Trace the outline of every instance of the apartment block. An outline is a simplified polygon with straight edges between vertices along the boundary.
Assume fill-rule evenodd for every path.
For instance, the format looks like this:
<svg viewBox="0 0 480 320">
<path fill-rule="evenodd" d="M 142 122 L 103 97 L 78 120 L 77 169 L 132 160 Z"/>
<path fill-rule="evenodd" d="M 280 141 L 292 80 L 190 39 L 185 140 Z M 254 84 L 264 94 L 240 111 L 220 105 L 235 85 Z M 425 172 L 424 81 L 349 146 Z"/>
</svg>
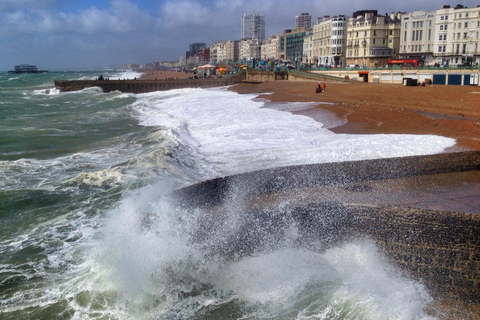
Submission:
<svg viewBox="0 0 480 320">
<path fill-rule="evenodd" d="M 226 61 L 226 41 L 216 41 L 212 47 L 211 46 L 210 55 L 210 63 L 214 64 L 219 63 Z"/>
<path fill-rule="evenodd" d="M 295 29 L 302 28 L 307 29 L 311 28 L 311 17 L 309 13 L 301 13 L 301 14 L 295 17 Z"/>
<path fill-rule="evenodd" d="M 453 8 L 449 6 L 444 6 L 440 9 L 436 11 L 435 30 L 437 34 L 434 45 L 435 55 L 435 63 L 442 65 L 457 65 L 479 63 L 480 59 L 479 45 L 480 39 L 479 35 L 480 29 L 480 18 L 479 7 L 473 8 L 467 8 L 461 5 L 458 5 Z"/>
<path fill-rule="evenodd" d="M 278 36 L 271 36 L 261 44 L 261 59 L 264 60 L 278 60 L 280 55 L 279 54 L 279 48 L 280 40 Z"/>
<path fill-rule="evenodd" d="M 239 41 L 235 40 L 230 40 L 232 41 L 226 41 L 225 46 L 225 52 L 226 58 L 225 56 L 225 61 L 234 62 L 239 61 Z"/>
<path fill-rule="evenodd" d="M 376 10 L 363 10 L 354 12 L 353 17 L 348 19 L 347 33 L 346 60 L 346 65 L 355 64 L 367 67 L 376 67 L 386 65 L 389 59 L 398 55 L 398 52 L 400 44 L 401 20 L 402 13 L 394 13 L 388 14 L 382 16 L 378 15 Z"/>
<path fill-rule="evenodd" d="M 279 60 L 286 60 L 290 61 L 301 62 L 303 58 L 303 52 L 304 38 L 306 31 L 304 28 L 300 28 L 296 29 L 289 29 L 285 30 L 283 34 L 278 34 L 279 40 Z"/>
<path fill-rule="evenodd" d="M 345 53 L 347 30 L 347 18 L 342 15 L 332 17 L 328 16 L 317 19 L 317 23 L 312 27 L 312 58 L 309 59 L 310 62 L 318 66 L 339 67 L 345 66 Z"/>
<path fill-rule="evenodd" d="M 239 60 L 244 62 L 254 60 L 252 59 L 258 60 L 262 59 L 261 58 L 261 46 L 259 41 L 258 40 L 248 39 L 241 39 L 239 45 Z"/>
<path fill-rule="evenodd" d="M 250 38 L 257 41 L 265 41 L 265 14 L 243 14 L 241 21 L 241 39 L 246 39 Z"/>
<path fill-rule="evenodd" d="M 400 41 L 399 54 L 401 59 L 417 59 L 421 65 L 430 65 L 434 64 L 435 27 L 435 12 L 420 11 L 408 13 L 403 15 L 401 25 L 402 25 Z"/>
</svg>

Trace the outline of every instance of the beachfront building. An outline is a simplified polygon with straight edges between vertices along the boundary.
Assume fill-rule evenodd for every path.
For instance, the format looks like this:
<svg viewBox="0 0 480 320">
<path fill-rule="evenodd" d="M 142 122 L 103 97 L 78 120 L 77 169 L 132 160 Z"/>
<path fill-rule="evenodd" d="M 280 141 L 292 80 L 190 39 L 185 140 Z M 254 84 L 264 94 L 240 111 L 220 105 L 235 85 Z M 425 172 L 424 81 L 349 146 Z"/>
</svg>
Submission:
<svg viewBox="0 0 480 320">
<path fill-rule="evenodd" d="M 198 63 L 201 65 L 208 64 L 210 61 L 210 47 L 206 48 L 204 48 L 199 50 L 198 53 Z"/>
<path fill-rule="evenodd" d="M 331 58 L 328 62 L 335 67 L 345 67 L 345 50 L 346 46 L 347 26 L 347 18 L 343 15 L 334 16 L 331 20 L 331 37 L 330 54 Z"/>
<path fill-rule="evenodd" d="M 311 16 L 308 14 L 310 13 L 301 13 L 301 14 L 295 17 L 295 29 L 302 28 L 306 29 L 310 29 L 311 27 Z"/>
<path fill-rule="evenodd" d="M 243 14 L 241 21 L 241 39 L 247 39 L 249 38 L 253 40 L 260 41 L 265 41 L 265 14 Z"/>
<path fill-rule="evenodd" d="M 225 46 L 225 52 L 226 58 L 225 56 L 225 61 L 231 62 L 235 62 L 239 61 L 239 41 L 237 40 L 229 40 L 231 41 L 226 41 Z"/>
<path fill-rule="evenodd" d="M 303 64 L 312 66 L 315 65 L 315 61 L 313 57 L 313 28 L 310 28 L 305 31 L 305 33 L 303 47 L 303 55 L 302 62 Z"/>
<path fill-rule="evenodd" d="M 258 40 L 248 39 L 241 39 L 239 45 L 239 60 L 243 62 L 252 61 L 255 59 L 257 61 L 261 59 L 261 48 L 260 43 Z"/>
<path fill-rule="evenodd" d="M 210 49 L 210 62 L 211 64 L 215 64 L 220 63 L 226 61 L 226 42 L 228 41 L 216 41 L 212 46 Z"/>
<path fill-rule="evenodd" d="M 398 56 L 400 43 L 401 21 L 401 17 L 404 13 L 392 13 L 389 15 L 379 16 L 376 10 L 363 10 L 354 12 L 353 17 L 348 19 L 347 34 L 346 57 L 346 65 L 354 64 L 366 67 L 378 67 L 387 64 L 388 60 L 394 57 Z"/>
<path fill-rule="evenodd" d="M 452 8 L 446 5 L 436 11 L 435 26 L 435 30 L 436 34 L 434 46 L 435 53 L 435 62 L 440 65 L 468 65 L 475 64 L 480 62 L 479 42 L 480 22 L 479 8 L 469 8 L 459 5 Z"/>
<path fill-rule="evenodd" d="M 399 52 L 399 58 L 403 60 L 417 60 L 419 65 L 430 65 L 434 64 L 434 52 L 435 30 L 435 12 L 420 11 L 408 13 L 403 15 L 401 19 L 401 32 Z"/>
<path fill-rule="evenodd" d="M 323 16 L 325 17 L 318 18 L 316 23 L 313 27 L 312 34 L 312 55 L 313 63 L 318 67 L 327 65 L 331 61 L 330 58 L 331 27 L 330 16 Z"/>
<path fill-rule="evenodd" d="M 316 66 L 325 67 L 343 67 L 345 64 L 345 53 L 347 29 L 347 18 L 343 15 L 333 17 L 327 16 L 317 19 L 317 23 L 313 26 L 312 40 L 313 48 L 312 52 L 313 58 L 313 62 Z"/>
<path fill-rule="evenodd" d="M 279 58 L 279 46 L 280 40 L 278 36 L 270 36 L 269 38 L 262 42 L 261 49 L 261 59 L 264 60 L 278 60 Z"/>
<path fill-rule="evenodd" d="M 285 61 L 294 62 L 298 63 L 302 61 L 303 57 L 303 48 L 304 38 L 306 31 L 304 28 L 300 28 L 296 29 L 289 29 L 285 30 L 283 34 L 278 34 L 279 40 L 279 59 Z"/>
</svg>

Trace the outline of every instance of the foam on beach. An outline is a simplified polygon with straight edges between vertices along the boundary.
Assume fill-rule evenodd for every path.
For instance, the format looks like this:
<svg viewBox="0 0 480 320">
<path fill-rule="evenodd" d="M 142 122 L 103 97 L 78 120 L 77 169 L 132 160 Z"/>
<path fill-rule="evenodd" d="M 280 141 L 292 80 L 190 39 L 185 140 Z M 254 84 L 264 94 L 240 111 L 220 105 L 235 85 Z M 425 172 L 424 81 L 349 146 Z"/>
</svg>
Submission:
<svg viewBox="0 0 480 320">
<path fill-rule="evenodd" d="M 408 135 L 388 134 L 369 135 L 335 134 L 326 128 L 324 124 L 308 117 L 264 107 L 265 101 L 255 99 L 257 95 L 239 94 L 223 89 L 184 89 L 138 95 L 139 99 L 134 108 L 141 124 L 148 126 L 166 125 L 166 119 L 174 119 L 175 130 L 185 138 L 196 142 L 196 151 L 222 175 L 227 175 L 237 173 L 274 167 L 312 163 L 321 163 L 432 154 L 439 153 L 456 144 L 454 139 L 431 135 Z M 177 128 L 185 128 L 181 133 Z"/>
</svg>

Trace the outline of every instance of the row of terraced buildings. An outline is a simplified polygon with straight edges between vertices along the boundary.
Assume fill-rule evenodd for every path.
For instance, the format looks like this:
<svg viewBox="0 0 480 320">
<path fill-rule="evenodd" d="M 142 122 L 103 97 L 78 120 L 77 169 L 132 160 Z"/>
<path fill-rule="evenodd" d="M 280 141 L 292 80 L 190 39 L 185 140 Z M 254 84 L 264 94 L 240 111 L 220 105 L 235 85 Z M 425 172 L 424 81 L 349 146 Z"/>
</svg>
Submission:
<svg viewBox="0 0 480 320">
<path fill-rule="evenodd" d="M 453 7 L 446 5 L 435 11 L 419 11 L 407 13 L 402 12 L 379 15 L 377 10 L 362 10 L 354 12 L 351 18 L 341 15 L 331 17 L 327 16 L 317 19 L 313 26 L 305 25 L 286 30 L 280 34 L 271 36 L 264 40 L 250 38 L 238 40 L 218 41 L 211 47 L 205 47 L 200 50 L 199 55 L 202 61 L 196 61 L 200 64 L 207 63 L 213 64 L 230 61 L 239 61 L 244 62 L 266 60 L 285 61 L 297 65 L 301 63 L 318 67 L 345 67 L 351 65 L 370 67 L 380 67 L 386 65 L 391 59 L 416 60 L 419 65 L 437 66 L 477 65 L 480 61 L 480 6 L 470 8 L 460 5 Z M 188 65 L 184 56 L 180 61 L 180 65 Z M 309 14 L 302 13 L 302 18 Z"/>
</svg>

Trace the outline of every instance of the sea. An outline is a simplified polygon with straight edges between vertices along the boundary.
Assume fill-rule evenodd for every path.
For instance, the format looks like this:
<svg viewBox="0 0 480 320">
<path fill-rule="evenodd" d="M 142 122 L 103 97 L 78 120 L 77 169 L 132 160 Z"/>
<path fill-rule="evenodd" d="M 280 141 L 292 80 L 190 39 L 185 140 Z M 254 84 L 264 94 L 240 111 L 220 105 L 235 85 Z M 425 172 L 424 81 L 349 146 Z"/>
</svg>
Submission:
<svg viewBox="0 0 480 320">
<path fill-rule="evenodd" d="M 246 172 L 284 166 L 441 153 L 456 144 L 454 139 L 430 135 L 372 135 L 336 134 L 329 130 L 346 122 L 327 112 L 313 111 L 314 105 L 307 103 L 272 103 L 253 94 L 239 94 L 225 88 L 190 88 L 139 94 L 116 92 L 104 93 L 97 87 L 63 94 L 56 89 L 53 80 L 94 79 L 101 74 L 111 79 L 132 79 L 141 75 L 131 71 L 100 70 L 21 74 L 0 73 L 0 319 L 344 319 L 393 320 L 434 319 L 424 310 L 433 301 L 423 284 L 408 278 L 391 265 L 372 242 L 365 240 L 352 241 L 317 252 L 288 245 L 287 239 L 279 246 L 232 259 L 223 259 L 195 241 L 195 222 L 201 209 L 177 210 L 168 199 L 172 191 L 210 179 Z M 218 227 L 211 243 L 224 232 L 236 233 L 227 219 L 224 230 Z"/>
</svg>

